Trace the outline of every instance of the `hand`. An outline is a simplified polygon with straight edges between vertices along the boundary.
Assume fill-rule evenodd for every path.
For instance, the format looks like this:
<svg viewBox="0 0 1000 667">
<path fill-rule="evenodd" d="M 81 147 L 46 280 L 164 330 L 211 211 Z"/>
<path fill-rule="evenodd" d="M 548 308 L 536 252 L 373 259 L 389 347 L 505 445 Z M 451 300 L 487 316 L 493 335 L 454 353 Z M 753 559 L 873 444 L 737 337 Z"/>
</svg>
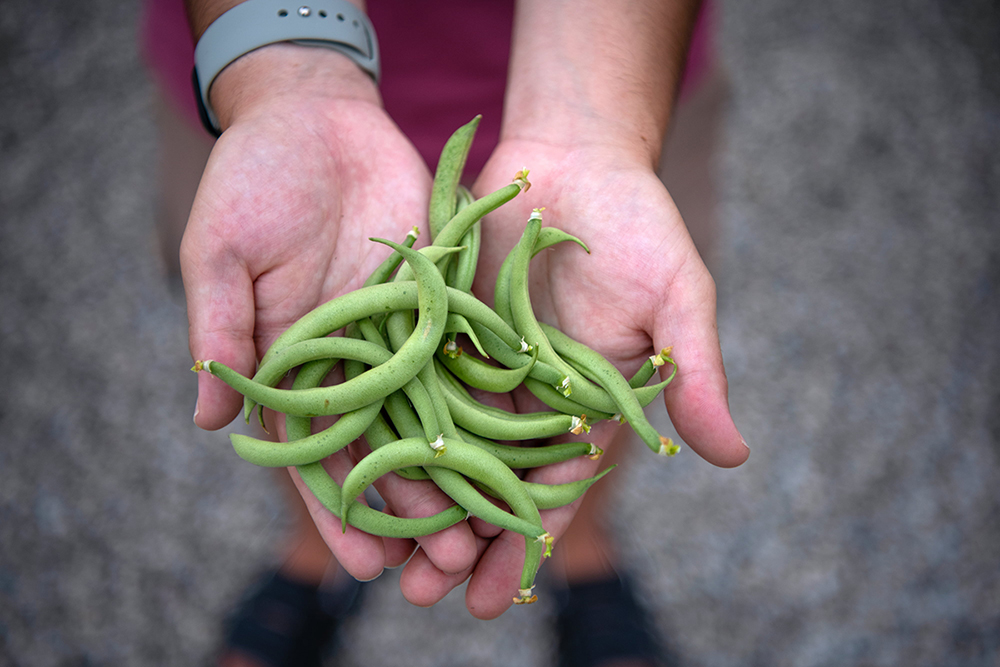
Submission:
<svg viewBox="0 0 1000 667">
<path fill-rule="evenodd" d="M 222 73 L 213 88 L 213 100 L 225 131 L 214 148 L 202 179 L 182 244 L 181 258 L 190 322 L 190 349 L 194 359 L 215 359 L 251 376 L 258 360 L 281 332 L 315 306 L 359 286 L 389 251 L 368 239 L 373 236 L 401 241 L 412 227 L 425 222 L 431 177 L 415 149 L 384 113 L 372 82 L 342 55 L 327 50 L 281 44 L 258 50 L 240 59 Z M 352 529 L 342 534 L 340 524 L 294 477 L 324 538 L 345 570 L 360 579 L 372 579 L 388 564 L 399 564 L 413 550 L 413 542 L 384 541 Z M 467 569 L 477 556 L 472 531 L 465 522 L 420 542 L 440 574 Z M 201 373 L 195 421 L 201 428 L 218 429 L 230 423 L 242 407 L 242 397 L 215 378 Z M 416 506 L 429 515 L 454 504 L 428 483 L 396 484 L 385 496 L 390 508 L 403 517 Z M 325 462 L 339 483 L 353 463 L 346 449 Z"/>
<path fill-rule="evenodd" d="M 545 207 L 543 224 L 562 228 L 584 241 L 593 252 L 589 256 L 575 244 L 563 244 L 540 254 L 532 261 L 531 292 L 536 316 L 603 354 L 629 377 L 652 352 L 671 345 L 680 371 L 665 393 L 666 406 L 679 435 L 692 449 L 715 466 L 732 467 L 744 463 L 749 453 L 729 414 L 727 389 L 717 331 L 714 282 L 697 253 L 675 205 L 647 161 L 610 146 L 561 147 L 526 140 L 501 142 L 473 189 L 479 196 L 509 182 L 514 173 L 526 164 L 530 169 L 531 189 L 484 220 L 482 250 L 475 289 L 480 298 L 492 301 L 493 280 L 503 259 L 516 242 L 533 207 Z M 471 614 L 480 618 L 495 618 L 512 603 L 508 592 L 516 587 L 524 547 L 522 538 L 504 533 L 487 543 L 480 537 L 481 556 L 467 588 L 466 601 Z M 533 471 L 527 479 L 549 483 L 565 482 L 595 474 L 599 464 L 585 459 Z M 579 503 L 542 513 L 545 527 L 557 539 L 567 529 Z M 605 448 L 621 427 L 604 422 L 595 426 L 590 435 L 595 443 Z M 520 399 L 519 409 L 540 409 L 533 401 Z"/>
</svg>

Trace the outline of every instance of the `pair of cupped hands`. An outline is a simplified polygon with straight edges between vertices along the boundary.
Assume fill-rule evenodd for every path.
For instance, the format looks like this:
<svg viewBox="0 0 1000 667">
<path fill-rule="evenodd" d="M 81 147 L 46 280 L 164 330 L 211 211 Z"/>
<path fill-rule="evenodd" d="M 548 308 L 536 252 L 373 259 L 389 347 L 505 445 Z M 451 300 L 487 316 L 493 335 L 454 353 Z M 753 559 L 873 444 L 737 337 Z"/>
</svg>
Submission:
<svg viewBox="0 0 1000 667">
<path fill-rule="evenodd" d="M 201 181 L 181 249 L 193 358 L 218 360 L 249 376 L 276 336 L 314 307 L 359 286 L 389 250 L 369 237 L 401 241 L 415 224 L 423 233 L 416 245 L 429 243 L 426 224 L 431 175 L 423 160 L 362 82 L 348 94 L 272 82 L 251 64 L 217 81 L 213 99 L 233 100 L 218 107 L 225 131 L 216 144 Z M 627 144 L 589 135 L 569 143 L 508 129 L 471 189 L 477 198 L 508 184 L 522 167 L 530 168 L 531 188 L 482 220 L 482 248 L 473 293 L 492 304 L 493 282 L 501 263 L 518 239 L 533 208 L 544 207 L 544 224 L 564 229 L 587 243 L 592 254 L 566 243 L 539 255 L 532 262 L 531 294 L 536 316 L 603 354 L 629 377 L 649 355 L 671 344 L 680 371 L 663 396 L 680 439 L 710 463 L 728 468 L 743 463 L 749 452 L 731 417 L 716 323 L 715 286 L 649 156 Z M 339 521 L 314 498 L 292 469 L 292 475 L 322 535 L 342 568 L 360 580 L 373 579 L 386 567 L 405 565 L 399 581 L 404 597 L 416 605 L 431 606 L 467 579 L 466 606 L 476 618 L 494 618 L 510 607 L 523 564 L 524 538 L 473 519 L 417 540 L 382 539 L 350 528 L 343 533 Z M 427 516 L 454 504 L 430 482 L 412 482 L 390 475 L 375 484 L 389 511 L 400 516 Z M 216 378 L 200 373 L 195 423 L 205 429 L 222 429 L 240 413 L 243 399 Z M 529 472 L 526 479 L 558 484 L 595 475 L 600 462 L 582 458 Z M 358 442 L 323 462 L 339 483 L 366 447 Z M 573 519 L 579 504 L 542 512 L 544 527 L 558 540 Z M 596 424 L 589 439 L 606 448 L 620 425 Z M 534 410 L 539 407 L 520 395 L 505 396 L 507 409 Z"/>
</svg>

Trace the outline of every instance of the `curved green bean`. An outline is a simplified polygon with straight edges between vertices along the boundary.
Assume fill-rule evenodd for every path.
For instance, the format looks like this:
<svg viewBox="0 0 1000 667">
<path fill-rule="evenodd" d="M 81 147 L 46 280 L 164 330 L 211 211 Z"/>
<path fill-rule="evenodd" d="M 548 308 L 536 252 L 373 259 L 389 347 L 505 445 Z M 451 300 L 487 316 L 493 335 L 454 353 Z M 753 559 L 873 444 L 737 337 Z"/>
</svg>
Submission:
<svg viewBox="0 0 1000 667">
<path fill-rule="evenodd" d="M 589 430 L 585 415 L 570 415 L 554 412 L 513 413 L 497 408 L 485 405 L 474 399 L 468 392 L 445 376 L 445 380 L 441 385 L 448 408 L 456 425 L 483 437 L 499 440 L 522 440 L 541 439 L 569 433 L 578 433 Z"/>
<path fill-rule="evenodd" d="M 353 501 L 367 486 L 386 473 L 398 467 L 417 466 L 443 468 L 487 484 L 511 507 L 513 515 L 500 511 L 505 515 L 503 528 L 525 535 L 526 548 L 519 598 L 520 604 L 532 601 L 531 589 L 542 557 L 551 553 L 552 539 L 542 526 L 538 511 L 518 477 L 501 462 L 483 451 L 460 440 L 440 438 L 437 444 L 415 439 L 401 440 L 381 448 L 359 461 L 344 481 L 341 504 L 346 518 L 359 504 Z M 491 516 L 499 509 L 468 484 L 469 497 L 452 498 L 475 515 L 468 505 L 482 504 Z"/>
<path fill-rule="evenodd" d="M 611 465 L 596 476 L 572 482 L 552 485 L 522 481 L 523 485 L 536 506 L 540 510 L 556 509 L 570 504 L 581 497 L 589 488 L 617 466 Z M 494 497 L 500 497 L 490 488 L 484 484 L 477 484 L 483 491 Z"/>
<path fill-rule="evenodd" d="M 594 423 L 604 420 L 612 419 L 615 414 L 592 409 L 565 396 L 550 384 L 528 377 L 522 382 L 530 392 L 547 406 L 552 409 L 566 414 L 586 414 L 589 422 Z"/>
<path fill-rule="evenodd" d="M 540 324 L 547 338 L 566 355 L 586 367 L 596 380 L 616 402 L 618 410 L 632 428 L 654 453 L 670 456 L 676 454 L 679 448 L 671 439 L 660 435 L 647 419 L 633 389 L 629 386 L 628 382 L 615 366 L 597 352 L 571 338 L 557 329 L 548 325 Z"/>
<path fill-rule="evenodd" d="M 319 461 L 333 454 L 361 436 L 368 428 L 379 414 L 382 408 L 382 401 L 380 400 L 343 415 L 331 426 L 319 432 L 300 439 L 284 443 L 271 442 L 236 433 L 230 434 L 230 441 L 237 454 L 246 461 L 262 467 L 283 467 L 303 465 Z"/>
<path fill-rule="evenodd" d="M 437 351 L 436 359 L 464 383 L 477 389 L 497 393 L 507 393 L 520 386 L 527 377 L 537 358 L 537 348 L 533 347 L 531 353 L 531 362 L 517 369 L 500 368 L 488 364 L 467 354 L 463 354 L 459 346 L 457 354 L 447 353 L 442 350 Z"/>
<path fill-rule="evenodd" d="M 210 360 L 200 364 L 201 368 L 218 377 L 253 401 L 286 414 L 309 416 L 341 414 L 361 407 L 384 397 L 403 386 L 432 358 L 443 333 L 448 309 L 447 294 L 443 279 L 431 261 L 419 253 L 389 241 L 381 241 L 400 252 L 408 262 L 417 267 L 418 321 L 414 332 L 401 347 L 388 361 L 372 368 L 357 378 L 333 386 L 299 390 L 288 390 L 269 387 L 248 379 L 222 364 Z"/>
<path fill-rule="evenodd" d="M 389 515 L 371 508 L 366 505 L 359 504 L 352 514 L 351 525 L 367 533 L 378 536 L 400 538 L 414 538 L 443 530 L 467 518 L 467 512 L 459 506 L 453 506 L 430 517 L 416 518 L 406 518 Z M 336 517 L 341 517 L 341 489 L 326 472 L 321 462 L 297 466 L 300 476 L 317 499 Z M 292 388 L 304 389 L 318 385 L 325 377 L 323 362 L 313 362 L 312 367 L 307 366 L 296 377 Z M 286 433 L 290 443 L 309 436 L 311 432 L 311 419 L 303 417 L 287 416 L 286 421 Z"/>
</svg>

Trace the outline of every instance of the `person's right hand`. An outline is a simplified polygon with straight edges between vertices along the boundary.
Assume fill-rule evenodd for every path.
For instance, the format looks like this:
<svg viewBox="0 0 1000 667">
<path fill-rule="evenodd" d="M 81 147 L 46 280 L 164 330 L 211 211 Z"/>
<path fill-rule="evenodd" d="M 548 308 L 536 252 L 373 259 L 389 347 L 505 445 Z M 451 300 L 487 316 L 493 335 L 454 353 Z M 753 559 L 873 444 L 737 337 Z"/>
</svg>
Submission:
<svg viewBox="0 0 1000 667">
<path fill-rule="evenodd" d="M 180 250 L 189 319 L 189 345 L 194 360 L 218 360 L 246 375 L 254 374 L 257 360 L 286 328 L 314 307 L 359 286 L 390 251 L 368 237 L 380 237 L 401 242 L 411 227 L 425 223 L 431 178 L 419 154 L 384 112 L 374 83 L 343 55 L 323 49 L 282 44 L 266 47 L 240 58 L 221 73 L 211 91 L 214 107 L 225 131 L 215 145 L 200 184 Z M 342 534 L 339 520 L 326 510 L 293 474 L 320 531 L 343 568 L 362 581 L 376 577 L 385 565 L 399 564 L 412 553 L 413 543 L 379 539 L 351 528 Z M 441 573 L 456 574 L 470 568 L 477 557 L 475 539 L 466 521 L 419 542 Z M 213 431 L 229 424 L 242 409 L 242 397 L 210 374 L 200 372 L 195 423 Z M 432 514 L 454 504 L 428 482 L 395 481 L 382 491 L 391 511 L 400 516 Z M 341 482 L 353 463 L 346 449 L 324 462 L 336 481 Z"/>
</svg>

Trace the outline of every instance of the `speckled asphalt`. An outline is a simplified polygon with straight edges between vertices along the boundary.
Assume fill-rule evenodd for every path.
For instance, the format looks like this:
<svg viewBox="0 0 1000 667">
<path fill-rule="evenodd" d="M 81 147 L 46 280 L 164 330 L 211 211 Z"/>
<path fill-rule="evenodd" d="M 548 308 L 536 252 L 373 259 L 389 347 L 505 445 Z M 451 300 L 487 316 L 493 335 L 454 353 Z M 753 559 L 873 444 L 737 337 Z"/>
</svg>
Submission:
<svg viewBox="0 0 1000 667">
<path fill-rule="evenodd" d="M 714 470 L 687 450 L 665 465 L 631 465 L 618 476 L 618 531 L 629 564 L 673 647 L 689 666 L 989 666 L 1000 660 L 1000 146 L 1000 10 L 990 0 L 889 2 L 723 2 L 720 44 L 731 87 L 718 168 L 720 229 L 713 258 L 732 409 L 754 453 L 746 467 L 732 471 Z M 135 6 L 109 0 L 5 3 L 0 14 L 0 401 L 0 666 L 206 665 L 217 643 L 220 618 L 252 575 L 271 559 L 271 546 L 286 524 L 268 473 L 236 460 L 223 433 L 200 433 L 191 423 L 194 398 L 183 307 L 163 280 L 152 223 L 155 194 L 152 91 L 135 50 Z M 361 613 L 348 624 L 338 665 L 474 666 L 553 664 L 546 601 L 485 623 L 469 618 L 459 593 L 429 611 L 403 603 L 392 572 L 374 584 Z"/>
</svg>

